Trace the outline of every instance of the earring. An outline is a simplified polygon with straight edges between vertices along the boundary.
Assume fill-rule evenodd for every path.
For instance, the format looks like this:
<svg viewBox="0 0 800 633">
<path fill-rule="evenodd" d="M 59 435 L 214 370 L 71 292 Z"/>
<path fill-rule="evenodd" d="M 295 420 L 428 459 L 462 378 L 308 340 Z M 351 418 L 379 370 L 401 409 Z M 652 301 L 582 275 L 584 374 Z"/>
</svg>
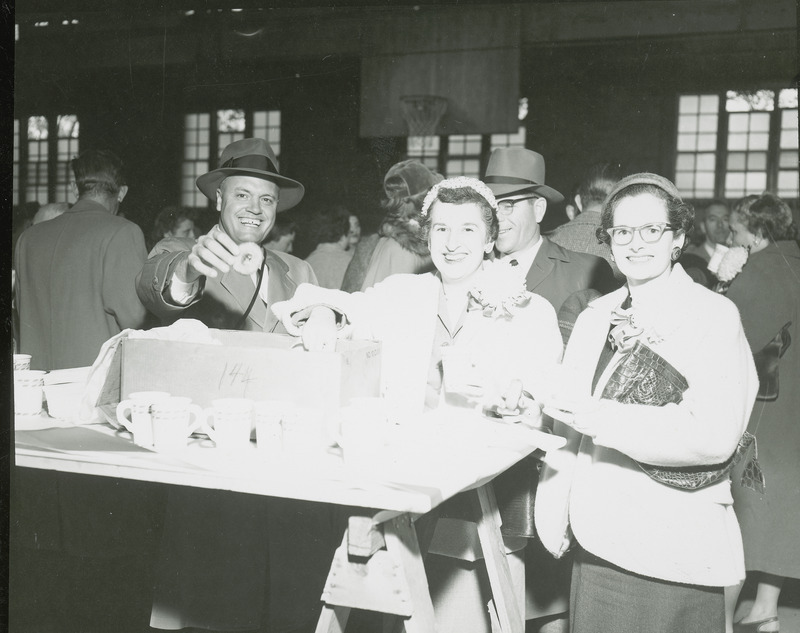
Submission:
<svg viewBox="0 0 800 633">
<path fill-rule="evenodd" d="M 676 262 L 679 258 L 681 254 L 681 248 L 676 246 L 672 251 L 671 254 L 671 260 L 672 262 Z"/>
<path fill-rule="evenodd" d="M 760 243 L 761 239 L 760 237 L 754 237 L 752 244 L 753 247 L 758 247 Z"/>
<path fill-rule="evenodd" d="M 613 263 L 614 262 L 616 261 L 614 256 L 613 253 L 610 255 L 610 259 Z"/>
</svg>

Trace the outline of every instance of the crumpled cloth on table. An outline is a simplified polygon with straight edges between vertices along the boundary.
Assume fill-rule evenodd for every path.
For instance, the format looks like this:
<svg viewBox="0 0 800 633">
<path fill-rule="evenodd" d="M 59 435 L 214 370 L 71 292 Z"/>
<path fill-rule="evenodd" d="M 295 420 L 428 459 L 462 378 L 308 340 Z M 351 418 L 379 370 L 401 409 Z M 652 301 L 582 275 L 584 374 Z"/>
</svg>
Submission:
<svg viewBox="0 0 800 633">
<path fill-rule="evenodd" d="M 125 339 L 153 339 L 217 345 L 222 345 L 221 341 L 215 338 L 208 327 L 200 321 L 195 319 L 180 319 L 169 326 L 154 328 L 147 330 L 126 329 L 106 341 L 103 345 L 89 372 L 86 386 L 78 414 L 78 422 L 82 424 L 90 424 L 109 421 L 97 403 L 107 379 L 110 368 L 120 342 Z"/>
</svg>

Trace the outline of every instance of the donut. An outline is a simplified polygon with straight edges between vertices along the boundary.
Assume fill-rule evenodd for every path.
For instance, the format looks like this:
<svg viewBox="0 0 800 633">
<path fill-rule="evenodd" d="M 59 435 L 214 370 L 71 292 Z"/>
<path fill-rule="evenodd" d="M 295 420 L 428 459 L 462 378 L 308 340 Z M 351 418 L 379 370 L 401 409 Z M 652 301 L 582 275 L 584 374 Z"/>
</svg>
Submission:
<svg viewBox="0 0 800 633">
<path fill-rule="evenodd" d="M 251 275 L 260 269 L 263 261 L 263 254 L 259 245 L 251 242 L 247 242 L 239 245 L 239 254 L 233 264 L 233 269 L 237 272 L 244 275 Z"/>
</svg>

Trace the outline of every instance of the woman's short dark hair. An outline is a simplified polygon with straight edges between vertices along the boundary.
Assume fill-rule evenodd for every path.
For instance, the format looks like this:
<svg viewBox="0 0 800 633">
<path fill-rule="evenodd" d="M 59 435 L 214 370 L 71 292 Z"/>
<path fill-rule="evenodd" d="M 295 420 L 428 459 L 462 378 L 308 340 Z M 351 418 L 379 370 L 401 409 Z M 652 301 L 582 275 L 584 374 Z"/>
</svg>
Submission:
<svg viewBox="0 0 800 633">
<path fill-rule="evenodd" d="M 326 243 L 337 243 L 341 238 L 349 233 L 349 223 L 350 211 L 342 205 L 332 205 L 326 209 L 313 214 L 311 218 L 310 230 L 315 244 Z"/>
<path fill-rule="evenodd" d="M 123 161 L 111 151 L 90 149 L 83 152 L 71 161 L 71 165 L 78 191 L 79 198 L 86 194 L 100 196 L 117 196 L 122 186 L 126 185 Z"/>
<path fill-rule="evenodd" d="M 682 232 L 688 236 L 684 241 L 683 250 L 689 245 L 688 235 L 694 226 L 694 210 L 692 205 L 674 196 L 664 189 L 654 184 L 646 183 L 637 183 L 621 189 L 605 202 L 601 215 L 601 227 L 597 229 L 597 237 L 599 242 L 610 245 L 611 241 L 608 229 L 614 226 L 614 212 L 621 199 L 646 194 L 650 194 L 664 202 L 666 207 L 668 223 L 673 226 L 676 233 Z"/>
<path fill-rule="evenodd" d="M 795 239 L 797 234 L 797 228 L 793 222 L 791 209 L 786 202 L 774 194 L 766 192 L 758 196 L 753 195 L 745 197 L 736 203 L 733 210 L 751 233 L 760 235 L 771 242 Z"/>
<path fill-rule="evenodd" d="M 488 201 L 477 191 L 470 187 L 461 187 L 457 188 L 440 188 L 437 193 L 436 200 L 442 202 L 460 205 L 462 204 L 475 203 L 480 207 L 484 224 L 486 228 L 487 240 L 491 241 L 496 240 L 499 230 L 499 222 L 496 213 Z M 431 223 L 431 208 L 435 205 L 435 201 L 425 215 L 421 216 L 421 227 L 423 239 L 428 240 Z"/>
<path fill-rule="evenodd" d="M 284 213 L 277 215 L 276 221 L 265 239 L 265 242 L 276 242 L 285 235 L 289 235 L 297 232 L 297 222 L 291 218 L 291 216 Z"/>
<path fill-rule="evenodd" d="M 150 233 L 149 247 L 151 248 L 162 239 L 168 233 L 173 232 L 183 220 L 187 219 L 192 221 L 197 229 L 199 222 L 199 214 L 196 209 L 177 206 L 168 206 L 163 208 L 155 218 L 152 229 Z"/>
</svg>

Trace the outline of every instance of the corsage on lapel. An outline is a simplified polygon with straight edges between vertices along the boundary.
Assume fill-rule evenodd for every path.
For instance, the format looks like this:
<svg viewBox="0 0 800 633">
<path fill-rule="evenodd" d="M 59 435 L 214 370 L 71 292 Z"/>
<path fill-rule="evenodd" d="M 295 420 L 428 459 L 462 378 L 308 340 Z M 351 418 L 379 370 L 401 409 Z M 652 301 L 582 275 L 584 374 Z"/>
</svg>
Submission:
<svg viewBox="0 0 800 633">
<path fill-rule="evenodd" d="M 484 262 L 483 267 L 477 277 L 476 285 L 469 292 L 469 310 L 481 310 L 484 316 L 491 318 L 512 318 L 517 310 L 527 305 L 530 301 L 530 294 L 526 291 L 525 278 L 521 277 L 518 271 L 505 261 L 497 260 Z"/>
<path fill-rule="evenodd" d="M 610 319 L 611 327 L 608 337 L 609 342 L 614 350 L 618 350 L 625 353 L 632 349 L 637 340 L 650 345 L 654 345 L 663 341 L 663 337 L 659 335 L 653 326 L 649 324 L 647 318 L 642 318 L 641 311 L 636 311 L 631 305 L 631 300 L 629 295 L 622 303 L 612 311 Z"/>
</svg>

